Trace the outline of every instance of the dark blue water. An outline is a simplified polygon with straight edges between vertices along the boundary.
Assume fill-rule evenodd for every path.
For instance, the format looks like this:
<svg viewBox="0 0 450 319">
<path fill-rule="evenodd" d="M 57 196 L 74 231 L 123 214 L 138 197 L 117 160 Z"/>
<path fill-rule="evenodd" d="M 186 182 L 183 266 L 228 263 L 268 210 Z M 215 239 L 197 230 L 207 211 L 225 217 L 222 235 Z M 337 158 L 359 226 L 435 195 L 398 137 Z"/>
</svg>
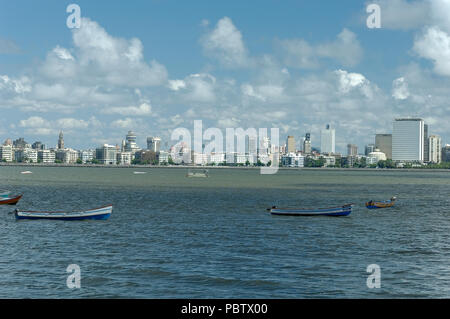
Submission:
<svg viewBox="0 0 450 319">
<path fill-rule="evenodd" d="M 33 175 L 21 175 L 19 168 L 1 167 L 2 188 L 25 193 L 19 208 L 38 210 L 92 208 L 111 203 L 115 206 L 109 221 L 15 221 L 10 207 L 0 207 L 0 239 L 2 250 L 0 261 L 0 297 L 7 298 L 291 298 L 365 298 L 450 297 L 450 225 L 449 192 L 450 174 L 434 172 L 283 171 L 274 176 L 260 176 L 256 170 L 212 170 L 208 179 L 190 179 L 185 177 L 185 171 L 174 169 L 149 169 L 145 175 L 134 175 L 130 169 L 33 168 Z M 273 217 L 264 210 L 273 205 L 298 207 L 333 206 L 350 202 L 357 203 L 353 214 L 344 218 L 316 217 Z M 399 197 L 397 205 L 390 209 L 369 212 L 364 206 L 365 201 L 389 199 L 393 194 Z M 381 289 L 369 289 L 366 284 L 367 276 L 366 267 L 377 263 L 381 268 Z M 66 285 L 68 264 L 78 264 L 81 269 L 81 289 L 69 289 Z"/>
</svg>

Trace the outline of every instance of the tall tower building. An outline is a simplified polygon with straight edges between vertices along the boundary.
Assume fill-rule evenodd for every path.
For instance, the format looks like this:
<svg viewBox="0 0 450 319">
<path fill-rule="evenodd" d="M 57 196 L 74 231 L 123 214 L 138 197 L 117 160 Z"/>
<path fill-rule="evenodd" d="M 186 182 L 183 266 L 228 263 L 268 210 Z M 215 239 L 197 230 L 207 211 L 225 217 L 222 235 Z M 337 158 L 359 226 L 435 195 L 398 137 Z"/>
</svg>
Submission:
<svg viewBox="0 0 450 319">
<path fill-rule="evenodd" d="M 424 124 L 424 157 L 423 161 L 426 162 L 430 162 L 430 151 L 428 133 L 428 125 L 426 124 Z"/>
<path fill-rule="evenodd" d="M 331 153 L 335 153 L 335 129 L 331 129 L 329 123 L 324 130 L 321 130 L 321 153 L 326 153 L 330 154 Z"/>
<path fill-rule="evenodd" d="M 286 144 L 286 153 L 295 153 L 296 151 L 295 143 L 295 139 L 294 136 L 288 136 Z"/>
<path fill-rule="evenodd" d="M 357 145 L 352 144 L 348 144 L 347 147 L 347 149 L 348 153 L 347 151 L 348 156 L 354 156 L 358 155 L 358 149 Z"/>
<path fill-rule="evenodd" d="M 161 138 L 157 137 L 148 137 L 147 140 L 147 149 L 150 150 L 151 150 L 156 153 L 160 152 L 161 144 Z"/>
<path fill-rule="evenodd" d="M 428 145 L 429 145 L 428 149 L 429 153 L 428 156 L 429 162 L 436 164 L 437 164 L 441 163 L 442 159 L 442 142 L 440 137 L 436 135 L 431 135 L 428 139 Z"/>
<path fill-rule="evenodd" d="M 128 133 L 126 136 L 125 151 L 128 152 L 132 152 L 132 154 L 141 149 L 137 146 L 136 141 L 137 137 L 133 131 L 128 131 Z"/>
<path fill-rule="evenodd" d="M 248 154 L 255 155 L 257 154 L 258 147 L 257 146 L 257 137 L 255 136 L 248 136 Z"/>
<path fill-rule="evenodd" d="M 311 154 L 312 152 L 311 137 L 310 133 L 306 133 L 303 144 L 303 153 L 306 154 Z"/>
<path fill-rule="evenodd" d="M 64 141 L 63 132 L 61 131 L 59 135 L 58 142 L 58 149 L 64 149 Z"/>
<path fill-rule="evenodd" d="M 392 134 L 376 134 L 375 141 L 375 148 L 381 150 L 379 151 L 385 154 L 387 159 L 392 159 Z"/>
<path fill-rule="evenodd" d="M 421 119 L 396 119 L 393 125 L 392 148 L 392 159 L 395 161 L 418 162 L 423 162 L 424 158 L 424 121 Z"/>
</svg>

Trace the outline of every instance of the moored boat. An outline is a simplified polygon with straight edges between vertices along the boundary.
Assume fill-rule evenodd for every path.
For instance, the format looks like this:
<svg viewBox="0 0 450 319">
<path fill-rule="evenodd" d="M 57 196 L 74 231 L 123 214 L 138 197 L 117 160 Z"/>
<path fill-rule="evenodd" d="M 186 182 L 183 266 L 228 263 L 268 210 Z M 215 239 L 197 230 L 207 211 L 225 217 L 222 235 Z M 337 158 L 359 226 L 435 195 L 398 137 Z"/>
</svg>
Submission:
<svg viewBox="0 0 450 319">
<path fill-rule="evenodd" d="M 366 203 L 366 207 L 369 209 L 377 209 L 393 207 L 397 198 L 395 196 L 390 199 L 391 200 L 385 201 L 373 201 L 373 200 Z"/>
<path fill-rule="evenodd" d="M 98 208 L 84 211 L 66 212 L 54 211 L 21 211 L 16 209 L 14 212 L 16 219 L 37 219 L 60 220 L 105 220 L 109 218 L 112 213 L 112 205 L 102 207 Z"/>
<path fill-rule="evenodd" d="M 8 198 L 11 193 L 11 191 L 1 190 L 0 191 L 0 199 L 3 198 Z"/>
<path fill-rule="evenodd" d="M 15 205 L 19 202 L 23 195 L 19 195 L 15 197 L 0 197 L 0 205 Z"/>
<path fill-rule="evenodd" d="M 309 209 L 284 208 L 273 207 L 268 209 L 272 215 L 287 216 L 343 216 L 347 216 L 351 214 L 353 206 L 353 204 L 347 204 L 342 206 L 329 208 Z"/>
</svg>

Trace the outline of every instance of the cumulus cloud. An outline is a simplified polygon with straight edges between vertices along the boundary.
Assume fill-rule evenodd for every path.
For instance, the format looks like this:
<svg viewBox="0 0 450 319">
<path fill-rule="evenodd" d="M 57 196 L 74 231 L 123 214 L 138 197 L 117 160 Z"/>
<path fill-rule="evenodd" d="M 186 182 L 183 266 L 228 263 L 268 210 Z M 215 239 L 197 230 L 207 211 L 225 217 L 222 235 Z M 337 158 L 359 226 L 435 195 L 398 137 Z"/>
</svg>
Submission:
<svg viewBox="0 0 450 319">
<path fill-rule="evenodd" d="M 188 76 L 183 80 L 175 80 L 169 81 L 169 87 L 172 91 L 179 92 L 180 96 L 186 101 L 203 103 L 214 102 L 216 99 L 215 89 L 216 83 L 216 78 L 208 73 L 201 73 L 197 74 L 192 74 Z"/>
<path fill-rule="evenodd" d="M 128 40 L 111 36 L 98 23 L 87 18 L 82 18 L 82 27 L 78 29 L 73 29 L 73 41 L 74 47 L 72 53 L 67 49 L 58 46 L 51 51 L 41 69 L 44 74 L 50 77 L 63 77 L 67 80 L 83 80 L 87 82 L 103 83 L 109 85 L 136 87 L 141 87 L 161 85 L 167 81 L 167 71 L 165 67 L 154 60 L 147 63 L 144 59 L 142 42 L 136 38 Z"/>
<path fill-rule="evenodd" d="M 403 100 L 407 99 L 410 95 L 410 93 L 408 87 L 408 83 L 406 82 L 404 77 L 399 77 L 401 78 L 396 79 L 393 81 L 392 90 L 392 96 L 397 100 Z"/>
<path fill-rule="evenodd" d="M 332 42 L 315 45 L 309 43 L 303 39 L 290 39 L 281 41 L 281 48 L 284 54 L 285 62 L 288 66 L 299 68 L 317 68 L 320 64 L 320 59 L 326 58 L 335 60 L 344 66 L 355 66 L 361 61 L 363 54 L 363 50 L 355 34 L 351 31 L 344 28 L 341 33 L 338 34 L 336 40 L 332 41 Z"/>
<path fill-rule="evenodd" d="M 143 103 L 138 106 L 116 107 L 112 107 L 104 109 L 103 112 L 107 114 L 118 114 L 126 116 L 144 116 L 151 115 L 152 113 L 152 108 L 150 104 L 148 103 Z"/>
<path fill-rule="evenodd" d="M 450 35 L 446 32 L 440 29 L 439 27 L 434 26 L 426 29 L 424 33 L 420 36 L 416 38 L 414 45 L 414 51 L 420 56 L 427 59 L 433 61 L 434 65 L 434 69 L 436 73 L 441 75 L 450 76 Z"/>
<path fill-rule="evenodd" d="M 243 67 L 248 67 L 251 62 L 248 53 L 246 46 L 245 46 L 241 32 L 238 30 L 229 17 L 224 17 L 218 21 L 216 27 L 202 38 L 201 43 L 206 54 L 218 60 L 223 65 L 230 68 Z"/>
</svg>

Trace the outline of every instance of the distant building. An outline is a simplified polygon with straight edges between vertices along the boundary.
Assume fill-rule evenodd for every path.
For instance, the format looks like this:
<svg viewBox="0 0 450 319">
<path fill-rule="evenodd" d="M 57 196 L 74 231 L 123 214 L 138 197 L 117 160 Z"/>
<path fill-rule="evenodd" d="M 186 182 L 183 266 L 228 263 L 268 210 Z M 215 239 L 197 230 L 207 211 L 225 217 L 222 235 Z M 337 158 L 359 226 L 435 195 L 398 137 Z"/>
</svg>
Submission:
<svg viewBox="0 0 450 319">
<path fill-rule="evenodd" d="M 25 138 L 20 138 L 18 139 L 13 142 L 13 146 L 16 148 L 22 148 L 20 149 L 27 148 L 28 143 L 23 139 Z"/>
<path fill-rule="evenodd" d="M 160 152 L 161 144 L 161 138 L 157 137 L 148 137 L 147 140 L 147 149 L 150 150 L 151 150 L 156 153 Z"/>
<path fill-rule="evenodd" d="M 271 153 L 271 146 L 270 139 L 267 137 L 263 136 L 260 140 L 260 144 L 258 152 L 259 155 L 267 155 Z"/>
<path fill-rule="evenodd" d="M 393 126 L 392 147 L 392 158 L 394 161 L 413 162 L 423 162 L 424 148 L 424 121 L 421 119 L 396 119 Z"/>
<path fill-rule="evenodd" d="M 39 150 L 38 153 L 38 161 L 40 161 L 42 163 L 55 163 L 55 157 L 56 159 L 55 152 L 54 152 L 50 150 Z"/>
<path fill-rule="evenodd" d="M 136 141 L 136 135 L 131 131 L 130 130 L 126 136 L 124 151 L 127 152 L 131 152 L 134 156 L 134 153 L 141 149 L 137 146 Z"/>
<path fill-rule="evenodd" d="M 41 143 L 43 142 L 37 141 L 32 144 L 32 149 L 37 150 L 41 150 L 45 149 L 45 145 L 43 144 Z"/>
<path fill-rule="evenodd" d="M 64 145 L 64 140 L 63 133 L 62 130 L 59 134 L 58 143 L 58 150 L 63 150 L 65 148 Z"/>
<path fill-rule="evenodd" d="M 441 163 L 442 159 L 442 145 L 441 139 L 439 136 L 435 135 L 431 135 L 428 139 L 428 159 L 430 163 L 439 164 Z"/>
<path fill-rule="evenodd" d="M 0 146 L 0 161 L 12 162 L 14 158 L 14 156 L 13 149 L 11 145 L 4 145 Z"/>
<path fill-rule="evenodd" d="M 384 161 L 387 160 L 386 154 L 382 152 L 378 149 L 375 149 L 374 151 L 368 154 L 367 160 L 367 164 L 376 164 L 380 161 Z"/>
<path fill-rule="evenodd" d="M 431 161 L 430 158 L 430 147 L 428 133 L 428 125 L 426 124 L 424 124 L 424 150 L 423 161 L 427 163 Z"/>
<path fill-rule="evenodd" d="M 30 148 L 27 148 L 23 149 L 16 149 L 14 153 L 15 161 L 21 163 L 37 163 L 38 159 L 38 151 L 34 149 Z"/>
<path fill-rule="evenodd" d="M 248 154 L 257 155 L 258 150 L 257 137 L 255 136 L 250 136 L 252 135 L 248 136 Z"/>
<path fill-rule="evenodd" d="M 348 144 L 347 147 L 347 155 L 350 156 L 354 156 L 358 155 L 358 149 L 357 145 L 353 144 Z"/>
<path fill-rule="evenodd" d="M 297 155 L 297 154 L 291 152 L 282 156 L 281 161 L 283 167 L 304 167 L 304 165 L 305 157 L 301 155 Z"/>
<path fill-rule="evenodd" d="M 392 134 L 376 134 L 375 141 L 375 148 L 378 149 L 386 155 L 387 159 L 392 159 Z"/>
<path fill-rule="evenodd" d="M 63 163 L 67 164 L 71 164 L 76 163 L 79 157 L 79 153 L 75 150 L 71 149 L 57 149 L 55 153 L 55 159 L 60 161 Z M 65 144 L 64 143 L 63 141 L 61 145 Z"/>
<path fill-rule="evenodd" d="M 130 152 L 117 152 L 116 157 L 116 162 L 120 165 L 131 165 L 132 159 L 132 153 Z"/>
<path fill-rule="evenodd" d="M 104 145 L 96 149 L 96 158 L 99 162 L 100 164 L 109 165 L 115 165 L 117 162 L 117 150 L 116 146 L 112 145 L 104 144 Z"/>
<path fill-rule="evenodd" d="M 330 154 L 335 153 L 335 129 L 331 129 L 329 124 L 328 126 L 327 124 L 326 129 L 322 130 L 321 131 L 321 153 L 325 153 Z"/>
<path fill-rule="evenodd" d="M 95 150 L 81 150 L 83 151 L 79 151 L 79 157 L 82 163 L 85 164 L 92 161 L 94 159 L 95 155 Z"/>
<path fill-rule="evenodd" d="M 376 144 L 368 144 L 370 145 L 366 145 L 365 148 L 365 155 L 367 156 L 372 152 L 374 152 L 376 148 L 375 145 Z"/>
<path fill-rule="evenodd" d="M 310 133 L 306 133 L 303 143 L 303 153 L 306 154 L 311 154 L 312 152 L 311 137 Z"/>
<path fill-rule="evenodd" d="M 296 151 L 295 140 L 294 136 L 289 136 L 287 137 L 286 146 L 286 153 L 295 153 Z"/>
<path fill-rule="evenodd" d="M 441 157 L 443 162 L 450 162 L 450 145 L 448 144 L 446 145 L 442 148 L 442 153 Z"/>
</svg>

